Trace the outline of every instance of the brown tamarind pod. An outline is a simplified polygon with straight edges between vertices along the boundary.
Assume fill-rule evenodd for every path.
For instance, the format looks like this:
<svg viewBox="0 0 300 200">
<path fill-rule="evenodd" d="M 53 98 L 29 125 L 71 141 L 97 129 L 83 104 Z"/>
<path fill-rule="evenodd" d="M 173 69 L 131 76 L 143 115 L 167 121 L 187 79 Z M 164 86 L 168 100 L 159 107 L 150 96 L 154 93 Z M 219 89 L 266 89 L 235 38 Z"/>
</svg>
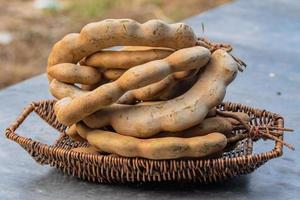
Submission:
<svg viewBox="0 0 300 200">
<path fill-rule="evenodd" d="M 87 93 L 86 91 L 82 90 L 78 87 L 72 84 L 63 83 L 54 79 L 53 79 L 50 84 L 50 86 L 49 88 L 51 93 L 55 98 L 60 99 L 68 97 L 73 98 L 78 97 L 76 96 L 81 96 Z"/>
<path fill-rule="evenodd" d="M 158 160 L 165 159 L 172 159 L 184 157 L 204 157 L 219 152 L 225 148 L 227 144 L 227 139 L 223 134 L 219 133 L 210 133 L 204 136 L 198 136 L 190 138 L 167 137 L 161 138 L 140 139 L 128 136 L 121 135 L 113 132 L 105 131 L 98 129 L 91 129 L 87 127 L 82 123 L 78 123 L 76 126 L 78 133 L 84 138 L 92 145 L 104 152 L 111 153 L 126 157 L 141 157 L 149 159 L 154 159 Z"/>
<path fill-rule="evenodd" d="M 48 58 L 48 68 L 50 68 L 54 65 L 61 63 L 71 63 L 75 64 L 84 58 L 94 53 L 103 49 L 115 46 L 143 46 L 166 47 L 173 49 L 180 49 L 195 46 L 197 42 L 197 38 L 191 27 L 183 23 L 171 24 L 167 24 L 160 20 L 151 20 L 145 23 L 141 24 L 133 20 L 127 19 L 108 19 L 101 21 L 88 24 L 84 27 L 79 34 L 75 33 L 69 34 L 55 44 Z"/>
<path fill-rule="evenodd" d="M 193 70 L 189 70 L 191 71 L 184 71 L 185 73 L 178 76 L 176 74 L 180 72 L 176 72 L 168 76 L 162 80 L 144 87 L 129 91 L 124 94 L 117 102 L 117 103 L 124 104 L 132 104 L 138 101 L 164 100 L 173 98 L 178 96 L 182 94 L 189 89 L 192 85 L 192 84 L 196 82 L 197 78 L 195 75 Z M 192 75 L 192 77 L 186 78 L 188 75 Z M 178 78 L 184 79 L 182 80 L 178 80 Z"/>
<path fill-rule="evenodd" d="M 171 85 L 162 92 L 159 97 L 158 100 L 164 101 L 172 99 L 181 95 L 188 91 L 196 82 L 198 80 L 199 76 L 198 74 L 193 74 L 195 73 L 191 72 L 191 75 L 187 77 L 180 79 L 176 78 L 176 81 L 173 82 L 175 83 Z M 175 72 L 174 75 L 176 75 Z"/>
<path fill-rule="evenodd" d="M 120 51 L 104 50 L 93 54 L 85 59 L 84 64 L 89 66 L 98 67 L 104 69 L 111 69 L 115 68 L 120 69 L 128 69 L 132 67 L 146 63 L 151 61 L 156 60 L 162 59 L 168 56 L 174 52 L 173 50 L 153 49 L 147 49 L 149 50 L 129 51 Z"/>
<path fill-rule="evenodd" d="M 197 81 L 192 88 L 182 95 L 173 99 L 153 104 L 139 105 L 141 104 L 131 105 L 113 105 L 103 108 L 95 113 L 83 119 L 83 120 L 90 128 L 100 128 L 107 125 L 111 125 L 116 132 L 124 134 L 131 134 L 132 136 L 145 138 L 150 137 L 162 131 L 171 132 L 176 132 L 185 130 L 201 123 L 204 119 L 210 110 L 221 103 L 225 95 L 227 85 L 228 85 L 233 81 L 237 74 L 239 65 L 226 51 L 219 49 L 212 54 L 211 60 L 200 75 Z"/>
<path fill-rule="evenodd" d="M 83 84 L 90 85 L 98 83 L 101 79 L 101 73 L 95 68 L 88 66 L 83 66 L 70 63 L 62 63 L 53 66 L 47 70 L 48 75 L 49 75 L 59 81 L 66 83 L 78 83 Z"/>
<path fill-rule="evenodd" d="M 208 134 L 208 133 L 217 132 L 224 134 L 226 136 L 230 136 L 234 126 L 231 120 L 228 120 L 228 118 L 222 117 L 216 116 L 218 117 L 212 117 L 204 119 L 201 123 L 191 128 L 182 131 L 176 132 L 161 132 L 153 136 L 156 137 L 181 137 L 185 138 L 198 136 L 202 136 Z"/>
<path fill-rule="evenodd" d="M 120 78 L 113 82 L 102 85 L 96 89 L 83 96 L 80 96 L 73 99 L 67 98 L 58 101 L 55 106 L 55 112 L 59 121 L 66 125 L 74 124 L 98 110 L 115 102 L 125 93 L 130 90 L 140 88 L 163 79 L 170 74 L 175 72 L 199 68 L 204 66 L 209 61 L 210 55 L 210 51 L 202 47 L 198 46 L 194 47 L 178 50 L 166 58 L 161 60 L 152 61 L 148 63 L 131 68 L 124 73 Z"/>
</svg>

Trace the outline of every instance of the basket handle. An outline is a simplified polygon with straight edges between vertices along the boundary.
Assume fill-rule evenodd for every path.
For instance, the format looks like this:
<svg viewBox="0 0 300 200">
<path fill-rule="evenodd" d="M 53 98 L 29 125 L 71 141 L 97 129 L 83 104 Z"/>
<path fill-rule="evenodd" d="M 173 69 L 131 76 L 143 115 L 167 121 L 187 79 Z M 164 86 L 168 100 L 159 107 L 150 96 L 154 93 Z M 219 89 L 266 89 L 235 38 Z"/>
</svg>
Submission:
<svg viewBox="0 0 300 200">
<path fill-rule="evenodd" d="M 14 132 L 17 130 L 17 129 L 24 121 L 34 110 L 36 106 L 37 103 L 33 102 L 26 107 L 24 109 L 22 112 L 13 123 L 11 123 L 9 127 L 5 129 L 5 134 L 7 138 L 16 142 L 22 146 L 25 147 L 23 146 L 33 145 L 37 143 L 37 142 L 32 140 L 32 139 L 21 136 Z M 41 142 L 40 144 L 42 144 Z"/>
</svg>

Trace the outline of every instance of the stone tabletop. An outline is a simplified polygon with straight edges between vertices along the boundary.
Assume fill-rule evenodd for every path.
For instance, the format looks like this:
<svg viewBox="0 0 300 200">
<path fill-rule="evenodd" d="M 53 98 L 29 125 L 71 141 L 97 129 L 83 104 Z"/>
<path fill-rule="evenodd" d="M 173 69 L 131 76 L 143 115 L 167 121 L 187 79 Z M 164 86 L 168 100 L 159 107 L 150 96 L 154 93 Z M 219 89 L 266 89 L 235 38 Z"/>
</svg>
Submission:
<svg viewBox="0 0 300 200">
<path fill-rule="evenodd" d="M 240 0 L 214 9 L 186 20 L 185 22 L 193 26 L 200 36 L 208 37 L 212 40 L 217 41 L 228 42 L 234 46 L 233 54 L 243 59 L 248 65 L 247 70 L 239 76 L 235 82 L 228 88 L 226 100 L 246 104 L 279 113 L 285 117 L 287 127 L 296 129 L 295 133 L 286 135 L 285 139 L 296 147 L 296 152 L 285 149 L 282 157 L 270 161 L 250 175 L 239 177 L 223 183 L 208 185 L 195 185 L 191 184 L 179 185 L 168 185 L 164 184 L 154 185 L 121 185 L 93 184 L 67 176 L 55 169 L 45 166 L 38 165 L 21 147 L 5 138 L 4 130 L 17 116 L 29 102 L 51 98 L 47 89 L 46 75 L 38 76 L 0 91 L 0 128 L 3 133 L 0 137 L 0 199 L 10 200 L 15 199 L 31 200 L 70 199 L 145 199 L 230 199 L 299 199 L 300 193 L 300 137 L 299 133 L 300 121 L 300 50 L 298 46 L 300 42 L 300 1 L 294 0 L 254 0 L 250 1 Z M 44 143 L 52 143 L 59 134 L 34 115 L 23 124 L 18 133 Z M 263 141 L 254 146 L 254 151 L 258 152 L 271 149 L 273 142 Z M 200 25 L 204 23 L 204 33 Z"/>
</svg>

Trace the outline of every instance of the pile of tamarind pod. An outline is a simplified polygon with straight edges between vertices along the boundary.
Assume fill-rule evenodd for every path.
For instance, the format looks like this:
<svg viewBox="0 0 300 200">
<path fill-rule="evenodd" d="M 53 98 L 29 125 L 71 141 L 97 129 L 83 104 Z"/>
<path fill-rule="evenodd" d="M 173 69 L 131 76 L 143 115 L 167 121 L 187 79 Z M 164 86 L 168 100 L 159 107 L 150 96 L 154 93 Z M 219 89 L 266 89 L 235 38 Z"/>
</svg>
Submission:
<svg viewBox="0 0 300 200">
<path fill-rule="evenodd" d="M 74 151 L 98 154 L 111 154 L 127 157 L 141 157 L 151 159 L 171 159 L 189 157 L 203 157 L 220 155 L 235 142 L 234 128 L 242 124 L 247 124 L 250 120 L 248 114 L 236 112 L 229 113 L 218 111 L 215 107 L 220 104 L 225 96 L 226 88 L 244 68 L 243 62 L 229 54 L 231 46 L 221 44 L 214 44 L 204 39 L 197 38 L 192 28 L 184 23 L 168 24 L 159 20 L 151 20 L 142 24 L 130 19 L 109 19 L 102 21 L 88 24 L 78 33 L 69 34 L 55 44 L 48 58 L 47 74 L 50 82 L 50 91 L 58 100 L 54 107 L 57 120 L 68 127 L 66 132 L 74 141 L 86 141 L 90 146 L 72 149 Z M 108 47 L 123 46 L 117 50 L 108 50 Z"/>
</svg>

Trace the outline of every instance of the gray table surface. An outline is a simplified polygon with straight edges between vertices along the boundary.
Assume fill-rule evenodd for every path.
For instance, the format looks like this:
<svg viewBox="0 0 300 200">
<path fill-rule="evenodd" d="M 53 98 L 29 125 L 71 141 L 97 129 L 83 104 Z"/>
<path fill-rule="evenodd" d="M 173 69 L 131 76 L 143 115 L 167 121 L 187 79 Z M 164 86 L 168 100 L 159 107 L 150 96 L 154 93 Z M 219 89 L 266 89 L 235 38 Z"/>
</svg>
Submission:
<svg viewBox="0 0 300 200">
<path fill-rule="evenodd" d="M 300 50 L 298 46 L 300 42 L 300 1 L 282 0 L 272 1 L 251 0 L 253 1 L 237 1 L 214 9 L 186 20 L 186 22 L 194 27 L 198 34 L 208 37 L 213 40 L 227 42 L 235 46 L 234 54 L 243 59 L 248 65 L 247 70 L 239 76 L 235 82 L 228 88 L 226 99 L 234 102 L 238 102 L 265 109 L 282 114 L 286 119 L 286 126 L 296 129 L 296 134 L 286 135 L 286 140 L 296 146 L 296 151 L 284 150 L 284 155 L 280 158 L 271 160 L 252 174 L 236 178 L 223 183 L 210 185 L 195 185 L 191 184 L 179 185 L 117 185 L 93 184 L 67 176 L 55 169 L 45 166 L 40 166 L 21 148 L 16 144 L 6 139 L 2 133 L 0 140 L 0 199 L 32 199 L 122 199 L 177 199 L 181 198 L 188 199 L 299 199 L 300 193 L 300 137 L 297 130 L 300 124 Z M 0 129 L 4 131 L 10 122 L 14 120 L 21 110 L 25 106 L 31 101 L 51 98 L 47 90 L 47 83 L 45 75 L 41 75 L 0 91 Z M 44 123 L 33 115 L 20 129 L 19 133 L 45 143 L 51 143 L 58 135 Z M 261 142 L 253 149 L 257 152 L 272 148 L 272 142 Z M 204 22 L 205 30 L 203 35 L 200 24 Z"/>
</svg>

